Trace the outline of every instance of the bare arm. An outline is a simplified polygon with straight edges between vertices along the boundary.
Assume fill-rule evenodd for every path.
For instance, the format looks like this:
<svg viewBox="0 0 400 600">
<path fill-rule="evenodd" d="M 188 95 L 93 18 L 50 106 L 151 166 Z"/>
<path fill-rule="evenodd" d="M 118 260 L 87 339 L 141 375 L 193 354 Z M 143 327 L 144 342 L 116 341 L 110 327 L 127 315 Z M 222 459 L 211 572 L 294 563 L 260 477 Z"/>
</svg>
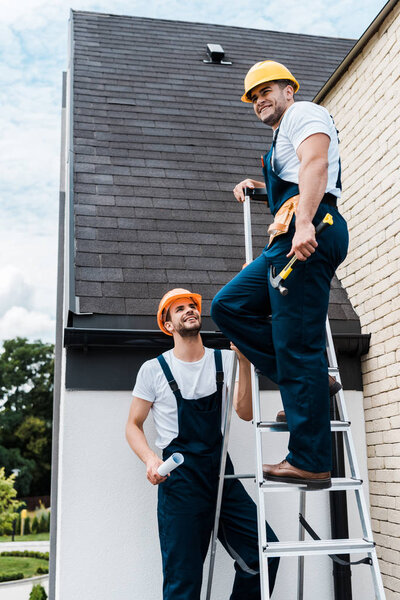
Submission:
<svg viewBox="0 0 400 600">
<path fill-rule="evenodd" d="M 126 438 L 130 446 L 137 456 L 145 463 L 147 471 L 147 478 L 154 486 L 166 480 L 166 477 L 162 477 L 157 473 L 157 469 L 162 461 L 149 446 L 143 430 L 143 425 L 149 413 L 152 403 L 137 397 L 133 397 L 126 427 Z"/>
<path fill-rule="evenodd" d="M 240 202 L 244 202 L 245 198 L 244 194 L 244 190 L 246 187 L 253 188 L 264 188 L 266 183 L 255 180 L 249 179 L 245 179 L 236 185 L 233 191 L 235 198 Z"/>
<path fill-rule="evenodd" d="M 299 260 L 304 261 L 313 253 L 318 245 L 315 238 L 315 229 L 312 222 L 318 207 L 325 192 L 328 176 L 328 152 L 330 141 L 329 136 L 323 133 L 318 133 L 310 136 L 301 143 L 297 151 L 300 162 L 299 175 L 299 187 L 300 195 L 298 207 L 296 213 L 296 228 L 291 250 L 287 256 L 291 257 L 294 253 Z"/>
<path fill-rule="evenodd" d="M 231 349 L 235 351 L 238 357 L 239 363 L 239 379 L 235 385 L 233 403 L 235 410 L 240 418 L 247 421 L 251 420 L 253 415 L 252 406 L 251 379 L 251 368 L 250 363 L 246 357 L 241 353 L 233 343 L 231 343 Z"/>
</svg>

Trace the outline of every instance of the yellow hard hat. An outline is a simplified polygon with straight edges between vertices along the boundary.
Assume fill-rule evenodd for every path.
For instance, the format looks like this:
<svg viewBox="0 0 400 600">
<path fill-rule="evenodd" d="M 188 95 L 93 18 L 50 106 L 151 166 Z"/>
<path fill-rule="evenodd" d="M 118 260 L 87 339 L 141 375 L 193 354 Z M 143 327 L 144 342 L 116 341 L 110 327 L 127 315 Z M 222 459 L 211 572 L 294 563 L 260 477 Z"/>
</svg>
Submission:
<svg viewBox="0 0 400 600">
<path fill-rule="evenodd" d="M 159 327 L 164 333 L 168 335 L 173 335 L 169 332 L 168 332 L 164 325 L 164 319 L 167 311 L 171 304 L 177 300 L 185 298 L 189 298 L 192 299 L 198 310 L 201 314 L 201 307 L 202 299 L 201 295 L 193 293 L 186 289 L 180 288 L 176 288 L 169 291 L 164 295 L 159 304 L 157 315 L 157 323 Z"/>
<path fill-rule="evenodd" d="M 251 103 L 249 96 L 250 91 L 262 83 L 283 79 L 287 79 L 293 81 L 294 92 L 296 93 L 300 87 L 299 84 L 290 71 L 283 64 L 270 60 L 259 62 L 252 66 L 245 77 L 244 83 L 245 93 L 241 98 L 242 102 Z"/>
</svg>

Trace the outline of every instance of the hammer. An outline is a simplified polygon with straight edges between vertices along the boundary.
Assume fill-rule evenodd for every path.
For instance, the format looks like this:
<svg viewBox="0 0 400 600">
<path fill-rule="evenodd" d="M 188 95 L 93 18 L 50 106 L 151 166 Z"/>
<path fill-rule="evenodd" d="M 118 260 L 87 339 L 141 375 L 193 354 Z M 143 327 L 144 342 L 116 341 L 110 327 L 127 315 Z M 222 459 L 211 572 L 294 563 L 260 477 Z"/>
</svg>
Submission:
<svg viewBox="0 0 400 600">
<path fill-rule="evenodd" d="M 282 283 L 289 275 L 292 272 L 294 264 L 299 260 L 294 255 L 291 259 L 278 275 L 272 276 L 275 271 L 275 267 L 270 266 L 270 282 L 273 288 L 277 288 L 281 294 L 281 295 L 286 296 L 288 293 L 288 289 L 284 287 Z M 323 219 L 316 227 L 315 232 L 316 236 L 329 226 L 333 224 L 333 219 L 331 213 L 327 213 Z"/>
</svg>

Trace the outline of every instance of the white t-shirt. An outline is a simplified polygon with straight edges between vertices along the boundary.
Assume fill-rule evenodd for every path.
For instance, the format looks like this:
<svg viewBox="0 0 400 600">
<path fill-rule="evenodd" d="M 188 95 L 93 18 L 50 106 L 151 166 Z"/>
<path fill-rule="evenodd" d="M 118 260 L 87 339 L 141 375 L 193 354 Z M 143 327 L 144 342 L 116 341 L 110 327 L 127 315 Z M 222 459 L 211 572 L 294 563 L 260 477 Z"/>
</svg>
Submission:
<svg viewBox="0 0 400 600">
<path fill-rule="evenodd" d="M 154 358 L 145 362 L 139 370 L 132 395 L 153 403 L 151 408 L 157 433 L 156 445 L 161 449 L 165 448 L 178 434 L 178 420 L 176 399 L 163 372 L 158 360 Z M 191 362 L 186 362 L 176 358 L 172 349 L 164 353 L 164 357 L 184 398 L 189 400 L 202 398 L 211 394 L 216 391 L 216 374 L 214 354 L 214 350 L 206 347 L 204 355 L 199 361 Z M 222 422 L 223 424 L 228 389 L 232 375 L 234 352 L 230 350 L 222 350 L 222 359 L 224 375 L 224 382 L 222 396 Z"/>
<path fill-rule="evenodd" d="M 326 191 L 340 198 L 341 192 L 336 186 L 338 176 L 339 160 L 338 135 L 333 119 L 325 108 L 311 102 L 299 101 L 290 106 L 285 113 L 280 124 L 277 141 L 273 153 L 272 162 L 275 173 L 284 180 L 297 183 L 300 163 L 296 152 L 301 143 L 312 134 L 323 133 L 330 137 L 330 143 L 328 153 L 328 179 Z"/>
</svg>

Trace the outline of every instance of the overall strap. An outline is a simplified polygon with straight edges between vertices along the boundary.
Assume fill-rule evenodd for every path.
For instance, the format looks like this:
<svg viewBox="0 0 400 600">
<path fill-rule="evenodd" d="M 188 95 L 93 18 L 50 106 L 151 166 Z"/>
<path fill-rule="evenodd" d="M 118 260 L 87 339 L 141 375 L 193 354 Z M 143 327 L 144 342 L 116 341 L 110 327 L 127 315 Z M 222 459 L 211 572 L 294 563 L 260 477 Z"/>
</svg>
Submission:
<svg viewBox="0 0 400 600">
<path fill-rule="evenodd" d="M 338 175 L 335 187 L 341 190 L 342 190 L 341 175 L 341 160 L 339 156 L 338 165 Z"/>
<path fill-rule="evenodd" d="M 222 354 L 220 349 L 215 349 L 214 352 L 214 357 L 216 369 L 216 377 L 217 391 L 222 393 L 222 389 L 224 381 L 224 376 L 222 360 Z"/>
<path fill-rule="evenodd" d="M 272 143 L 270 148 L 269 157 L 270 161 L 270 165 L 273 171 L 275 171 L 273 164 L 273 157 L 279 132 L 279 126 L 275 132 L 273 132 L 273 136 Z"/>
<path fill-rule="evenodd" d="M 339 156 L 338 163 L 338 175 L 335 187 L 341 190 L 342 190 L 341 175 L 341 160 Z M 331 118 L 337 134 L 337 141 L 339 145 L 340 143 L 339 134 L 339 130 L 337 129 L 332 115 L 330 115 Z"/>
<path fill-rule="evenodd" d="M 177 384 L 174 378 L 170 368 L 165 359 L 161 353 L 157 358 L 167 380 L 172 392 L 177 400 L 179 400 L 182 398 L 181 393 Z"/>
</svg>

